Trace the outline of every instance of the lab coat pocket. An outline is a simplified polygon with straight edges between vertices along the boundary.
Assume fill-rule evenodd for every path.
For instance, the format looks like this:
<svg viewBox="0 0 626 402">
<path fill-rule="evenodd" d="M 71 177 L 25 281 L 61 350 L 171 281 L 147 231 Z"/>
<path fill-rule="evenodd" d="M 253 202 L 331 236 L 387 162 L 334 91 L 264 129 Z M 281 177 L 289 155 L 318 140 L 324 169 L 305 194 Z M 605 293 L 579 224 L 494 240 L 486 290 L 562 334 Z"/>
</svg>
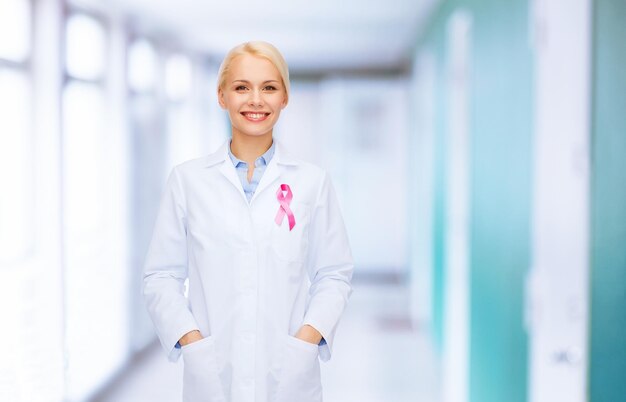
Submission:
<svg viewBox="0 0 626 402">
<path fill-rule="evenodd" d="M 184 362 L 183 385 L 183 402 L 225 402 L 225 399 L 218 373 L 217 363 L 215 357 L 215 351 L 213 339 L 210 336 L 189 344 L 182 347 L 182 353 Z"/>
<path fill-rule="evenodd" d="M 322 402 L 322 392 L 318 349 L 318 345 L 312 344 L 291 336 L 287 336 L 285 343 L 283 363 L 282 363 L 280 380 L 274 402 Z"/>
<path fill-rule="evenodd" d="M 271 239 L 272 247 L 278 257 L 283 260 L 291 262 L 304 260 L 308 244 L 308 233 L 310 217 L 310 206 L 306 204 L 296 202 L 291 204 L 290 207 L 295 219 L 295 224 L 290 231 L 288 218 L 285 214 L 279 226 L 275 221 L 272 221 L 272 230 Z"/>
</svg>

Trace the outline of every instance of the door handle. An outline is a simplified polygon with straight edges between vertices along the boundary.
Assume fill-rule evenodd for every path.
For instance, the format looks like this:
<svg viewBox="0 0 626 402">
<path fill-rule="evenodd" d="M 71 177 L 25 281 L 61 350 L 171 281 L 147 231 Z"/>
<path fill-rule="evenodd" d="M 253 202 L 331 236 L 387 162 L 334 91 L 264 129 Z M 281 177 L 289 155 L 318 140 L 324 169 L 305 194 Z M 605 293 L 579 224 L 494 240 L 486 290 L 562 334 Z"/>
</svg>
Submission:
<svg viewBox="0 0 626 402">
<path fill-rule="evenodd" d="M 558 350 L 553 354 L 553 361 L 558 364 L 576 365 L 580 362 L 582 358 L 582 354 L 580 348 L 574 347 L 569 347 L 569 348 Z"/>
</svg>

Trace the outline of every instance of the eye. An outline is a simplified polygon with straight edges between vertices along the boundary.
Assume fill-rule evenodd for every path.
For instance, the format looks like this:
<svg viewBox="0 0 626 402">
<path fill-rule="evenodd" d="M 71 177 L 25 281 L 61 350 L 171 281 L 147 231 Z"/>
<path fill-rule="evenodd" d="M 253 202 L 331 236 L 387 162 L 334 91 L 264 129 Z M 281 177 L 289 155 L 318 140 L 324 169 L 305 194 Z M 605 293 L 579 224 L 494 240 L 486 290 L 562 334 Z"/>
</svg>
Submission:
<svg viewBox="0 0 626 402">
<path fill-rule="evenodd" d="M 277 88 L 271 85 L 269 85 L 265 87 L 266 90 L 273 91 L 277 90 Z"/>
<path fill-rule="evenodd" d="M 247 89 L 245 86 L 241 85 L 238 86 L 234 89 L 237 91 L 241 91 Z"/>
</svg>

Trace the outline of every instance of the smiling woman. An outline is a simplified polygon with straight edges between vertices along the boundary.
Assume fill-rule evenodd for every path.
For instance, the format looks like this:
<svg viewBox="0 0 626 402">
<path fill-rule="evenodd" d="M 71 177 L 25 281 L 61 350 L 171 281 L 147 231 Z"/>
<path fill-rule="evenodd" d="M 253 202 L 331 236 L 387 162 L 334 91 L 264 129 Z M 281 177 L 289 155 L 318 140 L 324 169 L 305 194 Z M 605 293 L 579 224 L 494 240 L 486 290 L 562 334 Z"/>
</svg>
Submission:
<svg viewBox="0 0 626 402">
<path fill-rule="evenodd" d="M 233 129 L 233 139 L 237 144 L 241 135 L 271 137 L 273 127 L 278 120 L 280 113 L 287 105 L 287 95 L 277 70 L 269 60 L 251 55 L 243 55 L 234 60 L 226 79 L 224 86 L 218 89 L 218 97 L 220 106 L 228 111 Z M 266 81 L 267 77 L 273 77 Z"/>
<path fill-rule="evenodd" d="M 286 63 L 276 48 L 266 42 L 249 42 L 236 47 L 226 57 L 220 68 L 217 93 L 219 105 L 229 113 L 233 137 L 213 154 L 177 165 L 172 171 L 162 200 L 144 270 L 144 296 L 162 345 L 171 361 L 177 361 L 182 354 L 184 363 L 183 399 L 188 402 L 292 402 L 322 402 L 322 392 L 319 360 L 330 360 L 336 327 L 351 293 L 353 261 L 337 199 L 328 175 L 318 167 L 291 157 L 273 137 L 273 129 L 288 101 L 289 79 Z M 189 279 L 188 299 L 184 296 L 183 283 Z"/>
<path fill-rule="evenodd" d="M 264 143 L 272 136 L 272 130 L 278 119 L 282 110 L 286 107 L 288 100 L 289 79 L 286 64 L 276 49 L 269 45 L 252 42 L 237 47 L 228 55 L 222 64 L 219 75 L 218 97 L 220 106 L 228 111 L 232 126 L 233 141 L 236 148 L 239 144 L 241 136 L 261 136 L 265 137 Z"/>
</svg>

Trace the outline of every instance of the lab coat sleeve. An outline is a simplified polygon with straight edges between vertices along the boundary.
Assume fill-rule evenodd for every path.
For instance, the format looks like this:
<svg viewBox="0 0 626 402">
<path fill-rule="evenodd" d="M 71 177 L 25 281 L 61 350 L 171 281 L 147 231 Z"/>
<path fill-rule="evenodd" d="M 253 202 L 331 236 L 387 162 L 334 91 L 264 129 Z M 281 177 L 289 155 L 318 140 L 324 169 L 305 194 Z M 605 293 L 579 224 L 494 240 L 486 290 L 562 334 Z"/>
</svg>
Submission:
<svg viewBox="0 0 626 402">
<path fill-rule="evenodd" d="M 312 215 L 309 236 L 309 249 L 307 263 L 308 272 L 311 282 L 308 305 L 303 324 L 309 324 L 321 333 L 325 341 L 320 344 L 320 358 L 324 361 L 328 361 L 331 357 L 335 332 L 340 318 L 343 312 L 349 297 L 352 292 L 351 281 L 354 265 L 344 223 L 333 186 L 328 175 L 324 173 L 317 199 Z"/>
<path fill-rule="evenodd" d="M 176 361 L 180 356 L 181 350 L 175 346 L 182 335 L 193 330 L 197 330 L 198 326 L 189 308 L 188 301 L 184 294 L 184 283 L 188 274 L 188 265 L 186 231 L 186 217 L 184 196 L 176 167 L 169 176 L 161 201 L 152 237 L 145 261 L 143 276 L 143 296 L 150 316 L 155 326 L 157 335 L 170 361 Z"/>
</svg>

